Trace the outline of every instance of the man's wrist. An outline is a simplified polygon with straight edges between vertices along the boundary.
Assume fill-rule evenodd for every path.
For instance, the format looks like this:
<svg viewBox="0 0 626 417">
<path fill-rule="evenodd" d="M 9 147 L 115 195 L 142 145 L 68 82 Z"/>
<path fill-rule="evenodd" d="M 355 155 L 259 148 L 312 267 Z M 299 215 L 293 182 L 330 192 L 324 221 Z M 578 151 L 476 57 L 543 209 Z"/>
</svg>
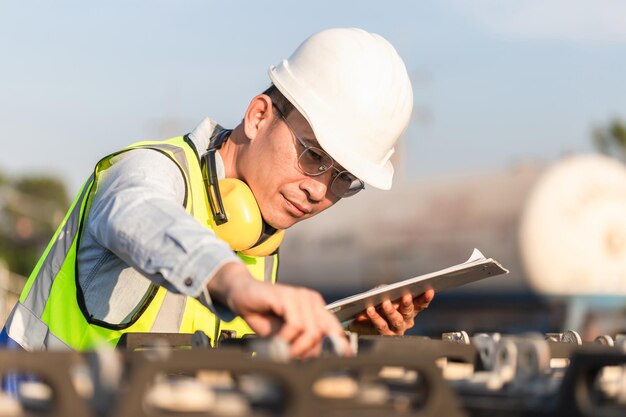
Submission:
<svg viewBox="0 0 626 417">
<path fill-rule="evenodd" d="M 232 296 L 240 288 L 248 283 L 253 279 L 245 266 L 241 263 L 229 262 L 220 267 L 207 285 L 206 289 L 214 303 L 218 303 L 228 308 L 236 314 L 238 313 L 236 306 L 232 302 Z"/>
</svg>

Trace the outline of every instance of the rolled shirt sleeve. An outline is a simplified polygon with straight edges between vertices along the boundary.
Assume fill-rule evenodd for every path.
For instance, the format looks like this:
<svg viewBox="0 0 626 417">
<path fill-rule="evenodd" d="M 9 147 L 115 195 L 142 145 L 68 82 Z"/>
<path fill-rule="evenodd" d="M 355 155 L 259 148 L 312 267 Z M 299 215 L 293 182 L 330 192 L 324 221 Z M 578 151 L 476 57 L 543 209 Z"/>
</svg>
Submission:
<svg viewBox="0 0 626 417">
<path fill-rule="evenodd" d="M 99 175 L 96 190 L 88 216 L 86 229 L 98 243 L 153 282 L 172 291 L 197 298 L 208 307 L 214 310 L 205 288 L 208 282 L 219 268 L 228 262 L 242 262 L 226 243 L 218 238 L 211 230 L 201 224 L 184 210 L 185 181 L 177 165 L 165 155 L 150 149 L 135 149 L 121 154 L 113 158 L 111 167 Z"/>
</svg>

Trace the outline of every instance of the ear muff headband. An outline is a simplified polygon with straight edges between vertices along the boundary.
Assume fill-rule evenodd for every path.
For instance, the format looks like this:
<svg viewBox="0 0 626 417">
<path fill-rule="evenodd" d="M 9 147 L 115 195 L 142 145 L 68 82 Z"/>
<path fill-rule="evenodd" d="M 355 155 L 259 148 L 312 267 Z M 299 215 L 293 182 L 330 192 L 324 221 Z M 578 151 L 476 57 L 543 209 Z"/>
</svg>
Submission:
<svg viewBox="0 0 626 417">
<path fill-rule="evenodd" d="M 215 154 L 218 148 L 211 148 L 203 157 L 203 176 L 209 199 L 209 205 L 216 225 L 221 225 L 227 222 L 228 218 L 224 208 L 221 196 L 217 174 L 217 170 Z"/>
<path fill-rule="evenodd" d="M 218 180 L 216 158 L 215 153 L 227 139 L 230 131 L 217 126 L 216 133 L 211 140 L 211 144 L 208 150 L 202 157 L 201 164 L 203 179 L 205 183 L 210 208 L 212 215 L 213 229 L 217 236 L 228 243 L 233 250 L 252 256 L 266 256 L 276 252 L 284 236 L 284 231 L 274 229 L 263 221 L 259 207 L 250 188 L 241 180 L 230 178 Z"/>
</svg>

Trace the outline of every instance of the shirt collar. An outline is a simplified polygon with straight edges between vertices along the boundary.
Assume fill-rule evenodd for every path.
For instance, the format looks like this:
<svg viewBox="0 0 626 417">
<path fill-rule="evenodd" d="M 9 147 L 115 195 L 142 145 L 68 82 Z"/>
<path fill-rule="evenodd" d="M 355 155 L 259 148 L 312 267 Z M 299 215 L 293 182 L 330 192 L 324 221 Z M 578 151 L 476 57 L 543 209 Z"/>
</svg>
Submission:
<svg viewBox="0 0 626 417">
<path fill-rule="evenodd" d="M 208 150 L 211 138 L 218 123 L 206 116 L 189 134 L 189 137 L 195 146 L 198 153 L 199 153 L 198 157 L 200 157 Z M 225 172 L 224 163 L 218 151 L 216 154 L 217 175 L 219 179 L 225 178 Z"/>
</svg>

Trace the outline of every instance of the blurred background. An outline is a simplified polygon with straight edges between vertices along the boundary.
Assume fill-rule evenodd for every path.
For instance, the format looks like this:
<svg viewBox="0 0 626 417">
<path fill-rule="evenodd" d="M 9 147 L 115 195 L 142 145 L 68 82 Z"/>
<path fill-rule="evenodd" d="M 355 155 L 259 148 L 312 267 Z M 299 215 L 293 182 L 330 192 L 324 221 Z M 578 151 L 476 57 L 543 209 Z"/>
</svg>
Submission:
<svg viewBox="0 0 626 417">
<path fill-rule="evenodd" d="M 511 273 L 437 295 L 430 308 L 419 316 L 413 333 L 431 335 L 452 330 L 517 332 L 574 329 L 591 336 L 626 330 L 626 223 L 621 219 L 626 211 L 626 123 L 626 3 L 615 0 L 524 0 L 443 0 L 436 2 L 325 1 L 306 2 L 112 1 L 95 3 L 74 1 L 0 1 L 0 269 L 0 322 L 10 307 L 77 190 L 101 157 L 138 140 L 174 137 L 190 131 L 206 115 L 229 127 L 237 125 L 250 99 L 268 86 L 267 68 L 289 55 L 307 36 L 324 28 L 354 26 L 381 34 L 393 44 L 404 59 L 414 86 L 414 116 L 395 156 L 396 175 L 392 192 L 369 190 L 290 230 L 281 251 L 280 280 L 321 290 L 328 302 L 377 285 L 426 273 L 465 261 L 475 247 L 501 262 Z M 573 163 L 560 174 L 552 174 L 573 159 L 591 154 L 604 154 L 591 164 Z"/>
</svg>

